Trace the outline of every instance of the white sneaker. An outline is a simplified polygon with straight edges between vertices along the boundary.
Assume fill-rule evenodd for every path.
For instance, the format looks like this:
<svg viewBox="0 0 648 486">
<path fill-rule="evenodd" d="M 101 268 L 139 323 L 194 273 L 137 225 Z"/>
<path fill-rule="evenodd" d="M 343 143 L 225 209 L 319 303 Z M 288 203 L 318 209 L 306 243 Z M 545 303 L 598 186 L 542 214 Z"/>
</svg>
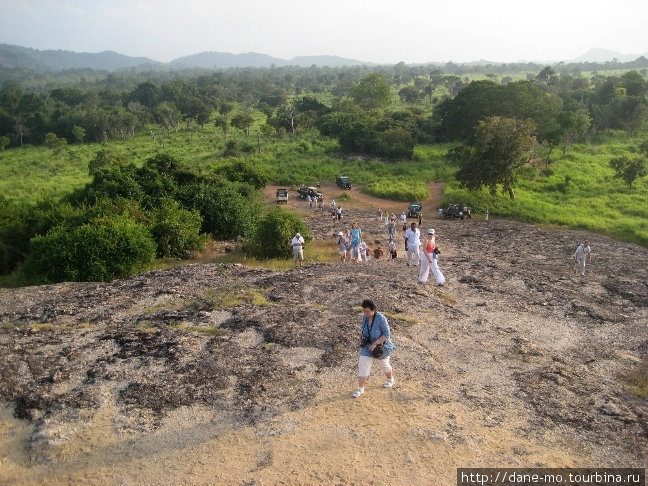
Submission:
<svg viewBox="0 0 648 486">
<path fill-rule="evenodd" d="M 393 378 L 386 380 L 387 381 L 383 384 L 383 388 L 392 388 L 394 384 L 394 378 Z"/>
<path fill-rule="evenodd" d="M 356 390 L 352 395 L 353 398 L 357 398 L 363 394 L 364 394 L 364 388 L 360 388 L 360 387 L 356 389 Z"/>
</svg>

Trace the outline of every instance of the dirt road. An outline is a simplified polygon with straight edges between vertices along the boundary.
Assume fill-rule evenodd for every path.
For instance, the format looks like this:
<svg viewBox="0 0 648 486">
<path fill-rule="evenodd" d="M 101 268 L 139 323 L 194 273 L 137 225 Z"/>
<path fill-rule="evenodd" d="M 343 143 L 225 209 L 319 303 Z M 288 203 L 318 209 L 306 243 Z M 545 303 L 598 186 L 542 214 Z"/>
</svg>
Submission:
<svg viewBox="0 0 648 486">
<path fill-rule="evenodd" d="M 344 190 L 334 185 L 321 185 L 321 191 L 325 197 L 325 204 L 330 203 L 331 199 L 335 199 L 345 207 L 360 209 L 378 209 L 399 215 L 402 211 L 407 210 L 408 203 L 388 200 L 375 197 L 364 193 L 354 187 L 350 190 Z M 443 193 L 443 183 L 432 182 L 428 184 L 428 189 L 430 196 L 427 200 L 423 201 L 424 214 L 435 214 L 441 204 Z M 288 207 L 305 207 L 305 201 L 301 199 L 296 191 L 290 191 Z M 264 200 L 271 204 L 275 199 L 276 189 L 283 186 L 270 185 L 266 187 L 264 191 Z M 348 200 L 345 196 L 350 197 Z"/>
</svg>

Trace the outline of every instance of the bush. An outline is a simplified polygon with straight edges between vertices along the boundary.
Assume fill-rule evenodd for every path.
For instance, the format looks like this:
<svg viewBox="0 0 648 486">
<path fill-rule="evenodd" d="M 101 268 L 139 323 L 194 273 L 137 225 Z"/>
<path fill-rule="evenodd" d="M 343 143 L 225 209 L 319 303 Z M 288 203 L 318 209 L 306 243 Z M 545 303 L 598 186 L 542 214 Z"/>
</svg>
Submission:
<svg viewBox="0 0 648 486">
<path fill-rule="evenodd" d="M 255 256 L 259 258 L 292 258 L 292 252 L 290 241 L 298 231 L 304 237 L 305 241 L 311 241 L 312 238 L 306 226 L 299 217 L 280 208 L 276 208 L 264 216 L 259 222 L 250 245 L 246 245 L 246 249 Z"/>
<path fill-rule="evenodd" d="M 80 219 L 82 211 L 67 204 L 51 200 L 42 201 L 35 206 L 8 200 L 0 196 L 0 274 L 6 274 L 11 272 L 25 259 L 31 238 L 38 234 L 45 234 L 53 227 L 66 220 Z"/>
<path fill-rule="evenodd" d="M 29 253 L 23 268 L 26 278 L 33 283 L 72 281 L 109 281 L 116 278 L 123 278 L 143 270 L 155 260 L 155 244 L 148 230 L 128 217 L 102 218 L 71 229 L 63 225 L 56 226 L 45 235 L 32 238 Z"/>
<path fill-rule="evenodd" d="M 219 185 L 202 183 L 184 185 L 179 192 L 179 196 L 185 208 L 198 210 L 203 219 L 201 230 L 206 233 L 210 233 L 214 238 L 222 240 L 235 238 L 239 236 L 248 236 L 253 232 L 259 210 L 258 205 L 241 194 L 237 185 L 230 183 L 223 183 Z"/>
<path fill-rule="evenodd" d="M 205 240 L 199 234 L 203 219 L 198 211 L 192 211 L 181 208 L 178 202 L 170 200 L 165 202 L 157 209 L 151 212 L 152 219 L 150 229 L 156 243 L 158 257 L 178 257 L 189 251 L 202 249 Z"/>
</svg>

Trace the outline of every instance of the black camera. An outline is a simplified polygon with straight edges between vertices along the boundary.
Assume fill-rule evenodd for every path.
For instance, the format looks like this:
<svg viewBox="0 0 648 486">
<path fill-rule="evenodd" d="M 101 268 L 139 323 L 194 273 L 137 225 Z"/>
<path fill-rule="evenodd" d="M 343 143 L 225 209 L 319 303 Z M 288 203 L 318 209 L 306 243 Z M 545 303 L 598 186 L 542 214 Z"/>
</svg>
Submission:
<svg viewBox="0 0 648 486">
<path fill-rule="evenodd" d="M 368 338 L 363 336 L 361 340 L 361 347 L 364 347 L 369 345 L 372 343 L 371 339 Z"/>
</svg>

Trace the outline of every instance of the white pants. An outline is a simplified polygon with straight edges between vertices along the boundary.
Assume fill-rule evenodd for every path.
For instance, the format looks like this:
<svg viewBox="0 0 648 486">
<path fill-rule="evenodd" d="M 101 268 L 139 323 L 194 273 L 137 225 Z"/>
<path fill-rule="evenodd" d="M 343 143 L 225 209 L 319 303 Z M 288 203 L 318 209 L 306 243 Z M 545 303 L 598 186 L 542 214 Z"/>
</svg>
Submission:
<svg viewBox="0 0 648 486">
<path fill-rule="evenodd" d="M 417 247 L 409 247 L 407 253 L 407 262 L 408 264 L 412 263 L 413 265 L 417 265 L 419 264 L 420 256 L 420 247 L 416 246 Z"/>
<path fill-rule="evenodd" d="M 580 271 L 581 276 L 584 276 L 585 272 L 586 263 L 586 259 L 584 255 L 583 257 L 577 259 L 575 266 L 576 271 Z"/>
<path fill-rule="evenodd" d="M 392 369 L 390 362 L 390 356 L 383 359 L 378 359 L 371 357 L 361 355 L 359 358 L 358 371 L 358 377 L 369 377 L 371 373 L 372 363 L 377 362 L 384 373 L 389 373 Z"/>
<path fill-rule="evenodd" d="M 437 260 L 432 256 L 434 254 L 424 253 L 421 259 L 421 265 L 419 277 L 419 283 L 425 283 L 427 282 L 430 271 L 431 270 L 438 285 L 445 284 L 445 278 L 444 276 L 438 267 Z M 430 262 L 428 261 L 428 257 L 432 261 Z"/>
</svg>

